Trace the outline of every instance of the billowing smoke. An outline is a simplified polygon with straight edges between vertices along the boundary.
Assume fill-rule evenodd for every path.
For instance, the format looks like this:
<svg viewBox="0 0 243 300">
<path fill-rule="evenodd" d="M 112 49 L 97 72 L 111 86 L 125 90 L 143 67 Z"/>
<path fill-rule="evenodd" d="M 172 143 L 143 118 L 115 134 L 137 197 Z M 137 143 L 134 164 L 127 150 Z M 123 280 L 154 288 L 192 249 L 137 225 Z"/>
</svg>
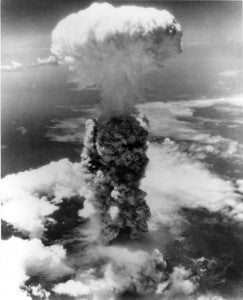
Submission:
<svg viewBox="0 0 243 300">
<path fill-rule="evenodd" d="M 75 14 L 71 14 L 58 23 L 52 34 L 52 53 L 63 63 L 68 65 L 73 74 L 73 80 L 77 83 L 80 88 L 93 87 L 101 88 L 102 92 L 102 108 L 105 113 L 115 115 L 120 115 L 133 112 L 135 103 L 142 100 L 141 89 L 139 84 L 142 76 L 163 66 L 165 60 L 173 56 L 180 51 L 181 27 L 170 13 L 164 10 L 132 6 L 115 7 L 106 3 L 101 4 L 95 3 L 89 7 Z"/>
<path fill-rule="evenodd" d="M 85 141 L 85 147 L 82 155 L 83 161 L 83 166 L 92 177 L 90 188 L 93 192 L 90 202 L 100 217 L 100 225 L 101 241 L 106 244 L 116 238 L 122 230 L 128 231 L 131 238 L 137 238 L 148 230 L 147 221 L 150 216 L 150 212 L 145 200 L 146 193 L 139 189 L 140 181 L 144 173 L 148 159 L 146 155 L 146 148 L 147 132 L 132 115 L 123 117 L 114 117 L 110 119 L 101 119 L 97 122 L 93 121 L 87 121 L 87 135 Z"/>
<path fill-rule="evenodd" d="M 92 195 L 85 205 L 82 216 L 93 215 L 90 219 L 91 224 L 97 227 L 95 238 L 99 237 L 100 242 L 106 244 L 115 239 L 122 232 L 127 232 L 131 238 L 137 238 L 148 231 L 147 221 L 150 216 L 150 212 L 145 200 L 146 193 L 139 188 L 140 181 L 144 174 L 148 159 L 146 155 L 147 132 L 135 117 L 135 103 L 142 100 L 140 81 L 144 75 L 161 67 L 165 60 L 180 52 L 181 27 L 170 13 L 153 8 L 147 8 L 131 6 L 114 7 L 108 3 L 100 4 L 95 3 L 85 10 L 68 16 L 57 25 L 52 35 L 52 52 L 62 63 L 67 64 L 72 72 L 74 81 L 82 88 L 93 86 L 102 90 L 102 113 L 98 120 L 90 120 L 87 124 L 87 133 L 82 157 Z"/>
</svg>

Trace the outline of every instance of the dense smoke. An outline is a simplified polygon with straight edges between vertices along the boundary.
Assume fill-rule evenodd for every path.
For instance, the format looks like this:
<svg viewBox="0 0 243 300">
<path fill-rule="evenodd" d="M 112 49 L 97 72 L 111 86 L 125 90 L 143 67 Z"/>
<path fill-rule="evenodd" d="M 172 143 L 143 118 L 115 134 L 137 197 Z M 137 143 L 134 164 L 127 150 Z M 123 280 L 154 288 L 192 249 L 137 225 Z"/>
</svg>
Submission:
<svg viewBox="0 0 243 300">
<path fill-rule="evenodd" d="M 133 116 L 115 117 L 109 119 L 101 119 L 96 122 L 92 121 L 87 121 L 87 135 L 85 141 L 85 147 L 82 156 L 83 162 L 83 166 L 92 177 L 92 182 L 89 188 L 94 192 L 90 202 L 100 217 L 101 233 L 101 241 L 106 244 L 118 236 L 121 231 L 127 230 L 131 238 L 138 238 L 140 235 L 148 230 L 147 221 L 150 215 L 150 212 L 145 200 L 146 193 L 139 189 L 140 181 L 144 173 L 148 159 L 146 155 L 146 150 L 147 132 Z"/>
</svg>

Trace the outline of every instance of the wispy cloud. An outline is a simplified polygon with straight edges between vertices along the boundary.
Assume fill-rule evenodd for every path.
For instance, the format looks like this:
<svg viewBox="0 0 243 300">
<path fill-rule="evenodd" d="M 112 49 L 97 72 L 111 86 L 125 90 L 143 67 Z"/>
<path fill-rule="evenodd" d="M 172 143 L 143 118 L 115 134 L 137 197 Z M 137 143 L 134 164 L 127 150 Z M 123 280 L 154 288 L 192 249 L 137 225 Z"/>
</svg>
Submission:
<svg viewBox="0 0 243 300">
<path fill-rule="evenodd" d="M 15 129 L 21 133 L 21 135 L 25 135 L 28 131 L 25 127 L 21 126 L 19 127 L 18 127 Z"/>
<path fill-rule="evenodd" d="M 223 123 L 227 125 L 230 124 L 242 124 L 243 120 L 243 103 L 241 95 L 236 97 L 226 98 L 200 99 L 187 101 L 169 102 L 166 103 L 160 102 L 149 103 L 138 106 L 139 111 L 147 117 L 149 121 L 149 128 L 152 134 L 159 137 L 167 137 L 184 142 L 190 142 L 188 150 L 195 154 L 199 159 L 201 150 L 201 158 L 205 158 L 208 154 L 213 154 L 224 157 L 230 157 L 234 156 L 238 158 L 241 157 L 242 151 L 243 149 L 239 142 L 222 136 L 214 131 L 212 131 L 205 126 L 208 122 L 215 124 Z M 220 118 L 208 118 L 202 117 L 198 114 L 195 114 L 197 110 L 203 108 L 212 108 L 224 113 L 227 113 L 228 117 Z"/>
<path fill-rule="evenodd" d="M 52 120 L 50 125 L 47 128 L 46 137 L 55 142 L 74 143 L 80 144 L 83 142 L 83 138 L 85 133 L 85 124 L 88 118 L 95 118 L 98 114 L 98 110 L 96 106 L 83 105 L 73 106 L 68 105 L 64 106 L 57 106 L 61 109 L 66 109 L 76 113 L 77 112 L 83 115 L 85 117 L 80 117 L 61 119 L 56 119 Z"/>
<path fill-rule="evenodd" d="M 53 66 L 58 65 L 58 61 L 55 56 L 51 55 L 45 58 L 37 58 L 36 62 L 35 62 L 31 64 L 23 65 L 22 63 L 12 60 L 10 64 L 1 66 L 1 71 L 4 72 L 13 72 L 26 70 L 50 65 L 51 66 Z"/>
<path fill-rule="evenodd" d="M 23 65 L 20 63 L 12 60 L 11 63 L 12 64 L 6 65 L 1 66 L 1 71 L 9 72 L 13 72 L 20 71 L 23 69 Z"/>
<path fill-rule="evenodd" d="M 70 118 L 62 120 L 54 120 L 52 121 L 52 125 L 48 126 L 48 131 L 46 135 L 46 137 L 53 141 L 58 142 L 75 143 L 80 144 L 82 143 L 85 131 L 85 123 L 87 119 L 86 119 L 82 117 L 78 118 Z"/>
<path fill-rule="evenodd" d="M 219 75 L 223 77 L 230 78 L 237 77 L 239 75 L 243 74 L 243 70 L 242 70 L 236 69 L 238 70 L 230 70 L 224 71 L 219 73 Z"/>
</svg>

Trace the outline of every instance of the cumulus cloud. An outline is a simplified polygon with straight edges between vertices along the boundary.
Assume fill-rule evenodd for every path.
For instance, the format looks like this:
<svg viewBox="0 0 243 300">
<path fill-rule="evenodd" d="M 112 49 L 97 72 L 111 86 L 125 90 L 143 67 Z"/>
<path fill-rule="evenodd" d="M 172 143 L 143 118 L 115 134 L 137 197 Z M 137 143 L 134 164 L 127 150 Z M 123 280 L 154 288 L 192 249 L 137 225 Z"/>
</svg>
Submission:
<svg viewBox="0 0 243 300">
<path fill-rule="evenodd" d="M 180 298 L 180 296 L 191 295 L 195 291 L 197 287 L 195 283 L 191 280 L 191 272 L 190 270 L 186 270 L 183 266 L 178 266 L 173 269 L 173 271 L 170 275 L 169 281 L 170 287 L 167 291 L 164 292 L 165 297 L 171 299 Z"/>
<path fill-rule="evenodd" d="M 238 187 L 239 193 L 240 191 L 243 195 L 243 179 L 239 179 L 241 180 L 237 180 L 236 183 Z"/>
<path fill-rule="evenodd" d="M 239 196 L 235 191 L 234 185 L 229 181 L 224 180 L 209 171 L 201 162 L 193 160 L 185 153 L 180 152 L 176 144 L 167 141 L 162 145 L 150 144 L 148 151 L 149 162 L 145 176 L 141 183 L 142 189 L 146 191 L 147 195 L 146 200 L 150 208 L 152 214 L 151 223 L 151 229 L 155 225 L 156 221 L 169 224 L 173 222 L 175 213 L 179 209 L 183 207 L 204 207 L 211 211 L 225 210 L 229 205 L 232 209 L 230 214 L 236 218 L 240 218 L 242 211 Z"/>
<path fill-rule="evenodd" d="M 86 218 L 88 218 L 95 214 L 96 212 L 96 211 L 92 203 L 86 201 L 85 200 L 83 209 L 79 212 L 79 216 Z"/>
<path fill-rule="evenodd" d="M 66 253 L 62 246 L 54 245 L 48 247 L 44 247 L 40 240 L 36 239 L 28 240 L 13 237 L 8 240 L 2 241 L 1 246 L 1 270 L 5 270 L 1 277 L 2 282 L 1 285 L 1 291 L 2 299 L 10 300 L 11 299 L 31 299 L 27 292 L 21 289 L 24 285 L 25 281 L 32 276 L 44 276 L 52 280 L 63 277 L 65 275 L 70 275 L 73 271 L 66 263 Z M 38 288 L 34 288 L 34 292 Z"/>
<path fill-rule="evenodd" d="M 18 62 L 12 60 L 11 63 L 12 64 L 6 65 L 1 66 L 1 70 L 6 72 L 10 72 L 21 71 L 22 69 L 22 64 Z"/>
<path fill-rule="evenodd" d="M 53 288 L 53 291 L 57 294 L 64 294 L 69 295 L 74 297 L 87 296 L 91 294 L 92 293 L 94 293 L 97 288 L 97 282 L 95 282 L 95 286 L 91 285 L 88 286 L 79 281 L 71 280 L 68 281 L 64 283 L 60 283 Z M 95 287 L 96 285 L 96 289 Z"/>
<path fill-rule="evenodd" d="M 51 293 L 42 288 L 40 284 L 36 285 L 38 286 L 31 286 L 27 288 L 27 291 L 32 295 L 41 299 L 43 299 L 48 300 L 50 295 L 51 295 Z"/>
<path fill-rule="evenodd" d="M 69 198 L 80 194 L 80 192 L 84 184 L 83 181 L 83 173 L 79 163 L 72 163 L 67 159 L 63 159 L 56 162 L 52 162 L 45 166 L 36 169 L 9 175 L 2 179 L 1 187 L 2 193 L 2 219 L 6 221 L 22 231 L 27 232 L 32 236 L 41 236 L 45 228 L 44 225 L 47 217 L 58 209 L 58 203 L 64 198 Z"/>
<path fill-rule="evenodd" d="M 107 300 L 114 300 L 114 286 L 113 282 L 109 282 L 106 278 L 101 278 L 99 279 L 94 275 L 95 271 L 90 269 L 85 272 L 80 276 L 81 278 L 75 280 L 71 279 L 66 282 L 55 285 L 53 289 L 54 292 L 59 295 L 66 295 L 78 298 L 82 297 L 88 297 L 92 299 Z"/>
<path fill-rule="evenodd" d="M 170 13 L 164 10 L 132 6 L 127 6 L 115 7 L 107 3 L 99 4 L 95 3 L 86 9 L 74 14 L 68 16 L 59 22 L 52 34 L 52 44 L 51 51 L 61 62 L 68 65 L 73 73 L 73 80 L 78 83 L 80 88 L 84 88 L 88 86 L 97 86 L 102 88 L 102 102 L 104 111 L 110 114 L 123 114 L 134 110 L 134 101 L 140 96 L 139 87 L 139 78 L 143 75 L 160 67 L 166 59 L 170 58 L 180 51 L 181 27 Z"/>
<path fill-rule="evenodd" d="M 55 56 L 51 55 L 45 58 L 37 58 L 37 62 L 32 64 L 33 68 L 34 67 L 49 65 L 57 65 L 58 63 L 57 58 Z"/>
</svg>

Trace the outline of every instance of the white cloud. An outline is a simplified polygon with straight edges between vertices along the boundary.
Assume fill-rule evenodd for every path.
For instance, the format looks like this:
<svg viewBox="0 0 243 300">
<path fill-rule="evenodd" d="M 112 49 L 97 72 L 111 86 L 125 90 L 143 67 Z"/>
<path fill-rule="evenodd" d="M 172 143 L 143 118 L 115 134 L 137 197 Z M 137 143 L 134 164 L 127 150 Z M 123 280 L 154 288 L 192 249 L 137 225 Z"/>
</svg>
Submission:
<svg viewBox="0 0 243 300">
<path fill-rule="evenodd" d="M 219 75 L 223 77 L 230 78 L 236 77 L 237 76 L 243 73 L 243 70 L 228 70 L 226 71 L 220 72 Z"/>
<path fill-rule="evenodd" d="M 58 294 L 64 294 L 69 295 L 75 297 L 82 296 L 86 296 L 90 295 L 91 292 L 94 292 L 90 287 L 86 285 L 79 281 L 72 280 L 68 280 L 67 282 L 58 284 L 54 287 L 53 291 Z"/>
<path fill-rule="evenodd" d="M 74 271 L 70 267 L 66 265 L 66 253 L 62 246 L 56 245 L 45 247 L 40 240 L 36 239 L 30 240 L 23 240 L 19 238 L 13 237 L 8 240 L 1 241 L 1 268 L 2 272 L 1 281 L 1 299 L 9 300 L 16 299 L 32 299 L 26 295 L 28 294 L 19 288 L 24 285 L 24 283 L 30 276 L 41 275 L 47 277 L 51 280 L 62 277 L 65 275 L 70 274 Z"/>
<path fill-rule="evenodd" d="M 148 150 L 149 163 L 146 172 L 145 176 L 142 180 L 141 184 L 141 188 L 147 192 L 146 200 L 152 212 L 151 225 L 152 230 L 158 227 L 153 227 L 157 221 L 166 224 L 170 224 L 174 222 L 176 211 L 182 207 L 204 207 L 212 211 L 224 210 L 228 205 L 233 208 L 232 215 L 237 218 L 240 216 L 239 195 L 235 193 L 235 186 L 229 181 L 224 180 L 209 171 L 201 162 L 191 159 L 187 154 L 180 152 L 176 144 L 165 142 L 162 146 L 150 144 Z"/>
<path fill-rule="evenodd" d="M 155 261 L 162 266 L 166 265 L 160 252 L 156 250 L 152 253 L 148 253 L 144 251 L 137 250 L 136 252 L 124 247 L 112 246 L 105 247 L 99 246 L 96 248 L 92 247 L 88 253 L 88 259 L 93 262 L 102 259 L 108 260 L 102 268 L 102 276 L 97 277 L 95 271 L 90 269 L 77 275 L 74 280 L 70 280 L 65 283 L 61 283 L 55 286 L 53 290 L 57 293 L 69 295 L 77 297 L 80 296 L 90 296 L 94 299 L 109 299 L 111 297 L 128 290 L 136 288 L 136 291 L 141 294 L 151 293 L 157 286 L 159 281 L 164 273 L 157 270 L 155 265 Z"/>
<path fill-rule="evenodd" d="M 74 280 L 71 279 L 64 283 L 60 283 L 53 287 L 53 291 L 57 294 L 62 295 L 66 295 L 74 297 L 78 297 L 75 299 L 80 299 L 80 297 L 83 299 L 114 300 L 115 290 L 115 286 L 113 282 L 111 282 L 105 277 L 101 278 L 97 278 L 92 272 L 94 270 L 89 270 L 85 272 L 80 276 L 81 278 Z M 88 298 L 84 297 L 87 296 Z"/>
<path fill-rule="evenodd" d="M 39 297 L 40 299 L 44 299 L 46 300 L 50 298 L 48 297 L 52 294 L 51 293 L 46 291 L 46 290 L 42 288 L 40 284 L 36 285 L 38 286 L 31 286 L 27 289 L 33 294 L 33 296 Z"/>
<path fill-rule="evenodd" d="M 96 211 L 92 203 L 90 202 L 86 201 L 85 200 L 83 209 L 79 212 L 79 216 L 86 218 L 91 217 L 94 213 L 95 215 Z"/>
<path fill-rule="evenodd" d="M 2 207 L 2 219 L 13 225 L 15 227 L 24 232 L 28 232 L 32 236 L 40 237 L 44 230 L 44 224 L 47 216 L 53 213 L 58 207 L 48 201 L 45 197 L 39 198 L 37 196 L 33 196 L 20 190 L 13 186 L 12 192 L 17 194 L 14 195 L 5 202 Z M 4 194 L 5 191 L 3 189 L 3 201 L 5 201 Z"/>
<path fill-rule="evenodd" d="M 39 236 L 43 233 L 46 217 L 59 208 L 55 205 L 63 199 L 61 198 L 69 198 L 76 195 L 80 195 L 81 190 L 84 185 L 82 167 L 81 169 L 80 163 L 72 163 L 67 159 L 63 159 L 56 162 L 52 162 L 45 166 L 36 169 L 9 175 L 2 179 L 1 185 L 2 195 L 2 219 L 12 224 L 20 230 L 29 232 L 31 236 Z"/>
<path fill-rule="evenodd" d="M 36 67 L 37 66 L 51 65 L 55 65 L 58 64 L 57 58 L 55 56 L 51 55 L 45 58 L 37 58 L 37 62 L 32 64 L 32 66 Z"/>
<path fill-rule="evenodd" d="M 32 65 L 27 65 L 23 66 L 23 64 L 12 60 L 10 64 L 1 66 L 1 71 L 8 72 L 12 72 L 21 71 L 25 69 L 27 69 L 39 67 L 49 65 L 58 65 L 58 62 L 55 56 L 51 55 L 45 58 L 37 58 L 37 62 L 30 64 Z"/>
<path fill-rule="evenodd" d="M 141 97 L 141 90 L 139 87 L 139 79 L 144 75 L 161 67 L 166 60 L 176 55 L 180 50 L 181 26 L 168 11 L 149 7 L 133 6 L 122 6 L 116 7 L 108 3 L 94 3 L 87 8 L 76 13 L 69 15 L 59 22 L 52 33 L 52 42 L 51 51 L 58 59 L 63 64 L 68 65 L 69 69 L 73 72 L 72 81 L 76 83 L 79 88 L 98 87 L 102 89 L 102 107 L 105 112 L 109 114 L 121 114 L 134 111 L 134 101 Z"/>
<path fill-rule="evenodd" d="M 22 64 L 18 62 L 12 60 L 11 63 L 12 64 L 6 65 L 1 66 L 1 70 L 4 71 L 9 72 L 13 72 L 22 70 Z"/>
<path fill-rule="evenodd" d="M 170 289 L 164 292 L 165 297 L 170 299 L 177 298 L 181 298 L 178 296 L 190 295 L 196 290 L 197 286 L 190 280 L 191 274 L 190 270 L 186 270 L 183 266 L 179 266 L 174 268 L 172 274 L 171 272 L 169 280 L 170 284 Z"/>
<path fill-rule="evenodd" d="M 239 179 L 241 180 L 237 180 L 236 183 L 238 187 L 238 189 L 243 195 L 243 179 Z"/>
<path fill-rule="evenodd" d="M 190 118 L 194 117 L 194 110 L 198 108 L 214 107 L 216 109 L 220 111 L 227 112 L 234 115 L 234 113 L 238 112 L 243 114 L 243 103 L 242 99 L 243 95 L 236 96 L 225 98 L 201 99 L 184 101 L 170 102 L 165 103 L 163 102 L 157 102 L 147 103 L 142 105 L 138 105 L 139 110 L 148 117 L 151 122 L 151 130 L 159 134 L 159 131 L 162 131 L 162 135 L 167 129 L 169 135 L 171 131 L 176 132 L 175 128 L 177 128 L 178 134 L 179 136 L 181 132 L 179 126 L 184 126 L 185 134 L 189 134 L 197 132 L 198 127 L 193 126 L 191 122 L 183 120 L 183 121 L 177 119 L 180 118 Z M 219 118 L 211 121 L 216 121 L 220 122 Z M 225 122 L 225 119 L 220 120 Z M 199 117 L 195 117 L 197 118 L 202 119 Z M 153 120 L 152 115 L 154 118 Z"/>
<path fill-rule="evenodd" d="M 116 206 L 111 206 L 109 209 L 109 213 L 111 217 L 112 220 L 114 220 L 117 216 L 119 212 L 119 208 Z"/>
</svg>

